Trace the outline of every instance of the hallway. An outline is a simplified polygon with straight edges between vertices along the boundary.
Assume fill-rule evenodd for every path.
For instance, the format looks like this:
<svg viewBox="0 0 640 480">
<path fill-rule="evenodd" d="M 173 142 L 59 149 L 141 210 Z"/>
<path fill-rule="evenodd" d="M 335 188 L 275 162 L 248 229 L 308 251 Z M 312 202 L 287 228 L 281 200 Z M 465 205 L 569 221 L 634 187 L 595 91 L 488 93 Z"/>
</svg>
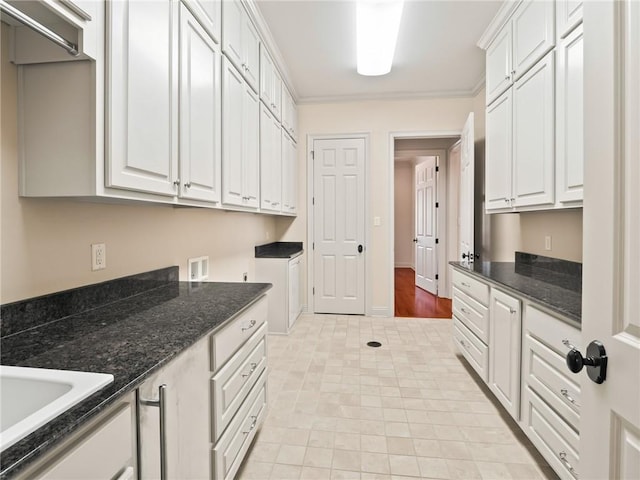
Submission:
<svg viewBox="0 0 640 480">
<path fill-rule="evenodd" d="M 409 268 L 395 268 L 394 280 L 395 298 L 395 317 L 402 317 L 433 318 L 451 318 L 452 314 L 451 307 L 451 300 L 446 298 L 441 298 L 434 295 L 415 286 L 415 274 L 413 269 Z"/>
</svg>

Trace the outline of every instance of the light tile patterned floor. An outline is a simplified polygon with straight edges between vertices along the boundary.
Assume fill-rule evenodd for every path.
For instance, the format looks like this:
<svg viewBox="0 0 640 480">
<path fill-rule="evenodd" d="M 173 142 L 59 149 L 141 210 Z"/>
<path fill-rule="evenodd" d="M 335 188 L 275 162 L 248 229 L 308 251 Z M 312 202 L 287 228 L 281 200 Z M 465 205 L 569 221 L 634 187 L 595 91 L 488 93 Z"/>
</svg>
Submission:
<svg viewBox="0 0 640 480">
<path fill-rule="evenodd" d="M 289 336 L 269 336 L 269 414 L 239 475 L 241 479 L 413 479 L 418 478 L 451 479 L 533 479 L 556 478 L 554 473 L 531 445 L 522 432 L 458 354 L 452 342 L 451 321 L 441 319 L 373 318 L 356 316 L 302 315 Z M 371 339 L 383 343 L 378 349 L 365 346 Z"/>
</svg>

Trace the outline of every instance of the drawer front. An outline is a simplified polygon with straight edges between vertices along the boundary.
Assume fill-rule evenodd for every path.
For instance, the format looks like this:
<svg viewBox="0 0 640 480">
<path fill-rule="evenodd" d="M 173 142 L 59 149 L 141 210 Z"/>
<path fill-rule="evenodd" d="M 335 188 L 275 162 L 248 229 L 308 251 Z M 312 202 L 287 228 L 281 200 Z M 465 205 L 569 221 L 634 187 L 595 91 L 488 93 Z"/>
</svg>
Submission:
<svg viewBox="0 0 640 480">
<path fill-rule="evenodd" d="M 579 445 L 579 435 L 565 422 L 539 397 L 530 389 L 525 389 L 523 401 L 524 413 L 523 418 L 525 433 L 561 479 L 572 480 L 578 478 L 577 467 L 579 463 L 578 449 Z"/>
<path fill-rule="evenodd" d="M 267 320 L 268 306 L 266 296 L 263 296 L 258 302 L 254 304 L 232 321 L 222 330 L 212 336 L 212 353 L 211 357 L 212 361 L 211 369 L 215 373 Z"/>
<path fill-rule="evenodd" d="M 266 381 L 267 373 L 265 370 L 247 399 L 223 436 L 213 449 L 215 476 L 216 480 L 230 479 L 234 478 L 251 443 L 258 429 L 266 416 L 267 410 L 267 402 Z"/>
<path fill-rule="evenodd" d="M 454 286 L 453 293 L 453 312 L 456 317 L 485 343 L 488 344 L 489 340 L 489 309 Z"/>
<path fill-rule="evenodd" d="M 571 374 L 567 368 L 565 359 L 544 345 L 534 338 L 527 334 L 525 338 L 523 365 L 523 388 L 530 387 L 577 431 L 579 431 L 580 405 L 580 376 Z"/>
<path fill-rule="evenodd" d="M 469 276 L 455 269 L 453 271 L 453 285 L 466 294 L 472 297 L 483 305 L 487 306 L 489 301 L 489 287 L 488 285 Z"/>
<path fill-rule="evenodd" d="M 475 335 L 456 318 L 454 318 L 454 325 L 453 332 L 454 340 L 459 350 L 484 381 L 488 382 L 488 347 L 474 336 Z"/>
<path fill-rule="evenodd" d="M 266 332 L 267 325 L 263 324 L 250 340 L 224 365 L 212 379 L 213 419 L 212 435 L 214 444 L 222 434 L 262 372 L 267 366 Z"/>
<path fill-rule="evenodd" d="M 559 354 L 564 358 L 570 349 L 571 344 L 581 351 L 583 351 L 581 331 L 565 322 L 534 307 L 527 305 L 525 309 L 524 322 L 524 329 L 541 342 Z"/>
</svg>

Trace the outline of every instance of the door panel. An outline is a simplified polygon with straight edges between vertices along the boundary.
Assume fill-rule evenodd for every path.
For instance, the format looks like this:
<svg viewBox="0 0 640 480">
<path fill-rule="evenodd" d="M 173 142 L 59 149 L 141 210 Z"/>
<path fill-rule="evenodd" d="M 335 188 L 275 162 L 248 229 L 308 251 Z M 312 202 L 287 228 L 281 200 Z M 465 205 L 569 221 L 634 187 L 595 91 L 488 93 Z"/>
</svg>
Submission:
<svg viewBox="0 0 640 480">
<path fill-rule="evenodd" d="M 436 245 L 437 227 L 437 217 L 435 204 L 437 183 L 437 167 L 438 157 L 433 156 L 429 157 L 419 157 L 425 161 L 415 166 L 415 186 L 416 216 L 415 220 L 416 242 L 416 254 L 415 285 L 435 295 L 438 290 L 436 277 L 437 271 L 437 249 Z"/>
<path fill-rule="evenodd" d="M 315 140 L 313 145 L 314 159 L 314 311 L 326 313 L 364 314 L 365 270 L 364 242 L 365 237 L 364 197 L 365 139 L 337 139 Z M 363 245 L 363 251 L 359 252 L 359 245 Z"/>
<path fill-rule="evenodd" d="M 474 114 L 470 113 L 465 124 L 461 137 L 460 207 L 460 216 L 459 245 L 458 259 L 463 261 L 462 254 L 465 253 L 472 256 L 474 252 L 474 221 L 475 201 L 474 184 L 475 180 L 474 175 L 475 170 L 474 143 Z M 473 261 L 473 257 L 467 257 L 468 260 Z"/>
</svg>

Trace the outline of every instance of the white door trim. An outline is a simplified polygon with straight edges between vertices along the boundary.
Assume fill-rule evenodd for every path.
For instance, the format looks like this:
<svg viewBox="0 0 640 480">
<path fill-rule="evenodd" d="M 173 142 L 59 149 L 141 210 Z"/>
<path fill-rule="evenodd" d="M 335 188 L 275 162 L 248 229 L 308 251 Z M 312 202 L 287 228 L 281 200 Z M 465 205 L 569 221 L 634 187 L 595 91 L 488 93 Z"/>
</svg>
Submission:
<svg viewBox="0 0 640 480">
<path fill-rule="evenodd" d="M 364 174 L 365 178 L 364 186 L 365 194 L 364 210 L 365 220 L 365 252 L 371 246 L 371 223 L 369 218 L 370 190 L 369 186 L 370 180 L 369 170 L 370 142 L 370 132 L 366 133 L 307 135 L 307 247 L 308 251 L 307 256 L 307 304 L 308 312 L 314 312 L 315 308 L 313 291 L 314 281 L 314 258 L 312 242 L 314 241 L 314 220 L 313 197 L 314 173 L 312 153 L 314 140 L 339 139 L 363 139 L 365 144 Z M 365 255 L 365 315 L 372 316 L 371 294 L 372 282 L 368 281 L 367 274 L 372 271 L 371 266 L 371 255 Z"/>
<path fill-rule="evenodd" d="M 389 196 L 388 200 L 389 210 L 388 234 L 391 255 L 388 264 L 389 304 L 387 316 L 393 316 L 395 305 L 394 272 L 394 260 L 395 242 L 394 233 L 395 217 L 394 208 L 395 190 L 394 186 L 395 150 L 395 139 L 414 139 L 459 138 L 462 133 L 461 129 L 456 131 L 429 131 L 407 132 L 389 132 L 389 159 L 388 166 Z M 442 210 L 438 213 L 438 232 L 447 232 L 447 191 L 448 152 L 445 148 L 438 150 L 425 150 L 423 155 L 436 155 L 440 156 L 437 200 Z M 446 242 L 440 242 L 440 246 L 438 265 L 440 284 L 443 290 L 441 296 L 449 296 L 446 291 L 448 270 L 446 264 L 449 252 Z"/>
</svg>

